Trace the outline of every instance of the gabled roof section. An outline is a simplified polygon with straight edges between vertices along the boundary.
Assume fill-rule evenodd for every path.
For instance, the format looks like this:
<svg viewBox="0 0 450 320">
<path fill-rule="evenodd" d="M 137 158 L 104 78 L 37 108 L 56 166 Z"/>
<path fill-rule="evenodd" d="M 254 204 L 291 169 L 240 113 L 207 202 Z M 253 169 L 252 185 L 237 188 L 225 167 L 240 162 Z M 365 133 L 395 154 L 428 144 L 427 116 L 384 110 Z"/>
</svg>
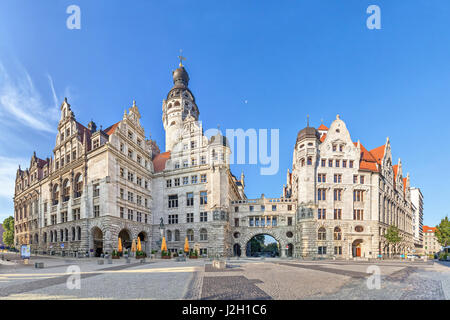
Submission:
<svg viewBox="0 0 450 320">
<path fill-rule="evenodd" d="M 163 171 L 165 168 L 166 162 L 169 158 L 170 160 L 171 153 L 170 151 L 166 151 L 168 152 L 161 153 L 155 156 L 153 160 L 154 170 L 155 173 Z"/>
<path fill-rule="evenodd" d="M 103 131 L 109 136 L 114 133 L 116 129 L 121 121 L 118 122 L 112 125 L 104 130 Z"/>
<path fill-rule="evenodd" d="M 423 228 L 423 232 L 434 232 L 436 231 L 436 227 L 432 227 L 426 226 L 424 224 Z"/>
<path fill-rule="evenodd" d="M 394 175 L 394 182 L 397 176 L 398 170 L 398 165 L 394 165 L 393 167 Z"/>
<path fill-rule="evenodd" d="M 319 131 L 328 131 L 329 128 L 327 127 L 323 124 L 322 124 L 316 129 Z"/>
<path fill-rule="evenodd" d="M 378 163 L 379 164 L 381 165 L 381 161 L 383 158 L 385 154 L 385 145 L 383 145 L 371 150 L 370 152 L 374 157 Z"/>
<path fill-rule="evenodd" d="M 376 172 L 378 172 L 379 171 L 377 167 L 377 161 L 375 157 L 360 143 L 359 143 L 361 151 L 360 164 L 360 169 L 365 170 Z M 358 146 L 358 142 L 354 143 L 355 146 Z"/>
</svg>

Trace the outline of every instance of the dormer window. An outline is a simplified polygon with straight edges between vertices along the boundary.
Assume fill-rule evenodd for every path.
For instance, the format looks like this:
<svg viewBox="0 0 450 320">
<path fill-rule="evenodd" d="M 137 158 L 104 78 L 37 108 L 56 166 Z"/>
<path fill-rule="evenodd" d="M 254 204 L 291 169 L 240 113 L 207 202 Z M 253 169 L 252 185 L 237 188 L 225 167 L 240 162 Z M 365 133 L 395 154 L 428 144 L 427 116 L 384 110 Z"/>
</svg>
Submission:
<svg viewBox="0 0 450 320">
<path fill-rule="evenodd" d="M 338 151 L 337 150 L 337 147 L 334 143 L 332 146 L 333 153 L 334 152 Z"/>
<path fill-rule="evenodd" d="M 93 149 L 95 149 L 99 147 L 99 139 L 95 139 L 97 140 L 94 140 L 93 145 Z"/>
<path fill-rule="evenodd" d="M 339 145 L 339 151 L 342 152 L 343 150 L 343 145 Z"/>
</svg>

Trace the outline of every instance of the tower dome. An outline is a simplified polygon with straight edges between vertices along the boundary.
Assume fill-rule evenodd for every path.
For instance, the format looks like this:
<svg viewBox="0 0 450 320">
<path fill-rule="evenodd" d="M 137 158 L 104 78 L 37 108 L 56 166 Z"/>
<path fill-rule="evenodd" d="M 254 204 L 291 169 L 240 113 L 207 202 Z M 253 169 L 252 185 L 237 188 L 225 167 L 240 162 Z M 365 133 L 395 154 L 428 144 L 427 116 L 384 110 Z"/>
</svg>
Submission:
<svg viewBox="0 0 450 320">
<path fill-rule="evenodd" d="M 174 71 L 172 72 L 174 87 L 179 88 L 184 88 L 188 86 L 189 78 L 189 76 L 187 72 L 184 67 L 182 65 Z"/>
</svg>

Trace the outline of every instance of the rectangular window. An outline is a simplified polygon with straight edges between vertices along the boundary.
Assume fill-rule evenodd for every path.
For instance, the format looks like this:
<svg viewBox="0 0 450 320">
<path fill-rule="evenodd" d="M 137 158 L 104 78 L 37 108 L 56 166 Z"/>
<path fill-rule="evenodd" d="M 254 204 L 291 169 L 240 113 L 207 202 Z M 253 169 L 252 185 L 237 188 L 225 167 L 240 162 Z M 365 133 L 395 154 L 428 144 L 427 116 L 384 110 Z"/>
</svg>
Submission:
<svg viewBox="0 0 450 320">
<path fill-rule="evenodd" d="M 187 213 L 186 216 L 186 223 L 193 223 L 194 221 L 194 214 L 192 213 Z"/>
<path fill-rule="evenodd" d="M 133 202 L 134 200 L 134 194 L 132 192 L 128 192 L 128 201 Z"/>
<path fill-rule="evenodd" d="M 259 217 L 255 217 L 255 226 L 257 226 L 257 228 L 260 224 L 259 225 L 260 219 Z"/>
<path fill-rule="evenodd" d="M 120 198 L 123 199 L 124 199 L 124 189 L 121 188 L 120 191 Z"/>
<path fill-rule="evenodd" d="M 137 176 L 136 179 L 136 183 L 138 186 L 142 186 L 142 178 L 141 178 Z"/>
<path fill-rule="evenodd" d="M 342 201 L 342 189 L 334 189 L 334 200 L 337 201 Z"/>
<path fill-rule="evenodd" d="M 274 216 L 272 218 L 272 226 L 277 226 L 277 218 L 278 217 Z"/>
<path fill-rule="evenodd" d="M 319 208 L 318 211 L 318 219 L 321 220 L 326 219 L 326 209 L 323 209 Z"/>
<path fill-rule="evenodd" d="M 200 222 L 206 222 L 208 221 L 207 216 L 207 212 L 200 212 Z"/>
<path fill-rule="evenodd" d="M 321 162 L 321 166 L 324 167 L 326 166 L 326 159 L 322 159 Z"/>
<path fill-rule="evenodd" d="M 189 182 L 189 181 L 188 177 L 183 177 L 183 185 L 187 185 Z"/>
<path fill-rule="evenodd" d="M 330 159 L 328 162 L 328 166 L 331 167 L 333 167 L 333 160 Z"/>
<path fill-rule="evenodd" d="M 318 199 L 319 201 L 323 201 L 326 200 L 326 189 L 318 189 Z"/>
<path fill-rule="evenodd" d="M 128 181 L 133 182 L 134 182 L 134 174 L 130 172 L 128 172 Z"/>
<path fill-rule="evenodd" d="M 261 211 L 265 211 L 265 205 L 261 205 L 260 209 Z"/>
<path fill-rule="evenodd" d="M 325 183 L 326 181 L 326 174 L 318 174 L 318 182 L 320 182 Z"/>
<path fill-rule="evenodd" d="M 288 218 L 287 222 L 288 226 L 292 226 L 292 217 L 288 217 Z"/>
<path fill-rule="evenodd" d="M 360 176 L 360 183 L 363 184 L 364 184 L 364 176 Z"/>
<path fill-rule="evenodd" d="M 340 167 L 340 160 L 335 160 L 336 166 L 336 167 Z"/>
<path fill-rule="evenodd" d="M 93 197 L 99 197 L 100 189 L 99 184 L 95 184 L 93 187 Z"/>
<path fill-rule="evenodd" d="M 239 212 L 239 207 L 235 206 L 237 207 L 234 207 L 234 212 Z"/>
<path fill-rule="evenodd" d="M 188 160 L 183 160 L 183 167 L 186 168 L 188 167 Z"/>
<path fill-rule="evenodd" d="M 187 193 L 186 196 L 186 206 L 193 206 L 194 204 L 194 197 L 193 193 Z"/>
<path fill-rule="evenodd" d="M 353 183 L 356 184 L 358 180 L 358 176 L 356 175 L 354 175 L 353 178 Z"/>
<path fill-rule="evenodd" d="M 120 207 L 120 218 L 122 218 L 123 220 L 124 216 L 124 207 Z"/>
<path fill-rule="evenodd" d="M 356 220 L 363 220 L 363 210 L 361 209 L 355 209 L 354 212 L 353 219 Z"/>
<path fill-rule="evenodd" d="M 337 255 L 342 255 L 342 247 L 340 246 L 335 246 L 334 249 L 334 254 Z"/>
<path fill-rule="evenodd" d="M 249 211 L 252 212 L 254 211 L 254 206 L 249 206 Z"/>
<path fill-rule="evenodd" d="M 142 197 L 139 195 L 137 195 L 136 202 L 138 205 L 142 205 Z"/>
<path fill-rule="evenodd" d="M 334 174 L 334 183 L 341 183 L 342 181 L 342 175 L 340 174 Z"/>
<path fill-rule="evenodd" d="M 342 220 L 342 209 L 334 209 L 334 219 L 337 220 Z"/>
<path fill-rule="evenodd" d="M 166 187 L 168 188 L 172 186 L 172 181 L 173 180 L 169 179 L 167 180 L 166 181 Z"/>
<path fill-rule="evenodd" d="M 235 227 L 239 227 L 239 218 L 235 218 L 234 221 Z"/>
<path fill-rule="evenodd" d="M 94 208 L 94 217 L 99 217 L 100 215 L 100 207 L 99 205 L 95 205 Z"/>
<path fill-rule="evenodd" d="M 174 184 L 175 186 L 179 186 L 180 184 L 180 178 L 175 178 L 174 180 Z"/>
<path fill-rule="evenodd" d="M 364 192 L 363 190 L 355 190 L 354 189 L 353 196 L 355 202 L 361 202 L 365 200 L 363 198 Z"/>
<path fill-rule="evenodd" d="M 354 162 L 353 160 L 350 160 L 349 164 L 349 168 L 353 168 Z"/>
<path fill-rule="evenodd" d="M 319 246 L 318 249 L 318 254 L 321 255 L 326 255 L 327 251 L 326 249 L 328 248 L 324 246 Z"/>
<path fill-rule="evenodd" d="M 272 211 L 276 211 L 277 210 L 277 206 L 276 205 L 272 205 Z"/>
<path fill-rule="evenodd" d="M 124 175 L 124 169 L 122 168 L 120 168 L 120 177 L 122 177 L 123 179 Z"/>
<path fill-rule="evenodd" d="M 347 160 L 343 160 L 342 163 L 342 167 L 345 168 L 347 167 Z"/>
<path fill-rule="evenodd" d="M 134 214 L 132 209 L 128 209 L 128 220 L 133 220 L 134 217 L 133 216 Z"/>
<path fill-rule="evenodd" d="M 254 217 L 250 217 L 249 220 L 249 226 L 252 227 L 254 226 Z"/>
<path fill-rule="evenodd" d="M 192 184 L 196 184 L 198 179 L 198 177 L 199 176 L 195 175 L 191 177 L 191 182 Z"/>
<path fill-rule="evenodd" d="M 175 215 L 169 215 L 168 218 L 168 224 L 178 224 L 178 214 L 173 214 Z"/>
<path fill-rule="evenodd" d="M 133 152 L 134 151 L 130 150 L 128 152 L 128 156 L 131 160 L 133 157 Z"/>
<path fill-rule="evenodd" d="M 197 164 L 196 159 L 195 158 L 191 158 L 191 166 L 196 166 Z"/>
<path fill-rule="evenodd" d="M 201 191 L 200 194 L 200 205 L 206 205 L 207 203 L 207 192 L 205 191 Z"/>
<path fill-rule="evenodd" d="M 201 165 L 206 164 L 206 157 L 205 156 L 201 156 L 201 164 L 203 164 Z"/>
<path fill-rule="evenodd" d="M 201 183 L 206 183 L 207 181 L 207 179 L 206 174 L 202 174 L 201 177 Z"/>
<path fill-rule="evenodd" d="M 168 198 L 168 207 L 170 208 L 174 208 L 178 207 L 178 195 L 169 195 Z"/>
</svg>

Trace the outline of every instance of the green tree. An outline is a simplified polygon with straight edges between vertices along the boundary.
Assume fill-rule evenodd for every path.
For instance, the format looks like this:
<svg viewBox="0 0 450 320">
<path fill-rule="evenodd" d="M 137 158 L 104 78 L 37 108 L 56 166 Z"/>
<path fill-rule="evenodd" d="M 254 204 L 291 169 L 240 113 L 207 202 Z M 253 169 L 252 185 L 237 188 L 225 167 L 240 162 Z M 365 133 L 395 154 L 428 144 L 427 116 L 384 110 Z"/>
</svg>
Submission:
<svg viewBox="0 0 450 320">
<path fill-rule="evenodd" d="M 384 235 L 384 239 L 385 237 L 387 243 L 394 246 L 394 247 L 403 240 L 399 232 L 399 229 L 395 226 L 391 226 L 386 230 L 386 234 Z"/>
<path fill-rule="evenodd" d="M 14 217 L 11 216 L 7 218 L 3 221 L 4 234 L 3 232 L 3 241 L 6 246 L 12 246 L 14 243 Z"/>
<path fill-rule="evenodd" d="M 445 218 L 441 220 L 440 224 L 436 226 L 436 230 L 435 235 L 438 241 L 441 245 L 445 247 L 449 245 L 450 245 L 450 222 L 448 218 L 448 216 L 445 217 Z"/>
</svg>

